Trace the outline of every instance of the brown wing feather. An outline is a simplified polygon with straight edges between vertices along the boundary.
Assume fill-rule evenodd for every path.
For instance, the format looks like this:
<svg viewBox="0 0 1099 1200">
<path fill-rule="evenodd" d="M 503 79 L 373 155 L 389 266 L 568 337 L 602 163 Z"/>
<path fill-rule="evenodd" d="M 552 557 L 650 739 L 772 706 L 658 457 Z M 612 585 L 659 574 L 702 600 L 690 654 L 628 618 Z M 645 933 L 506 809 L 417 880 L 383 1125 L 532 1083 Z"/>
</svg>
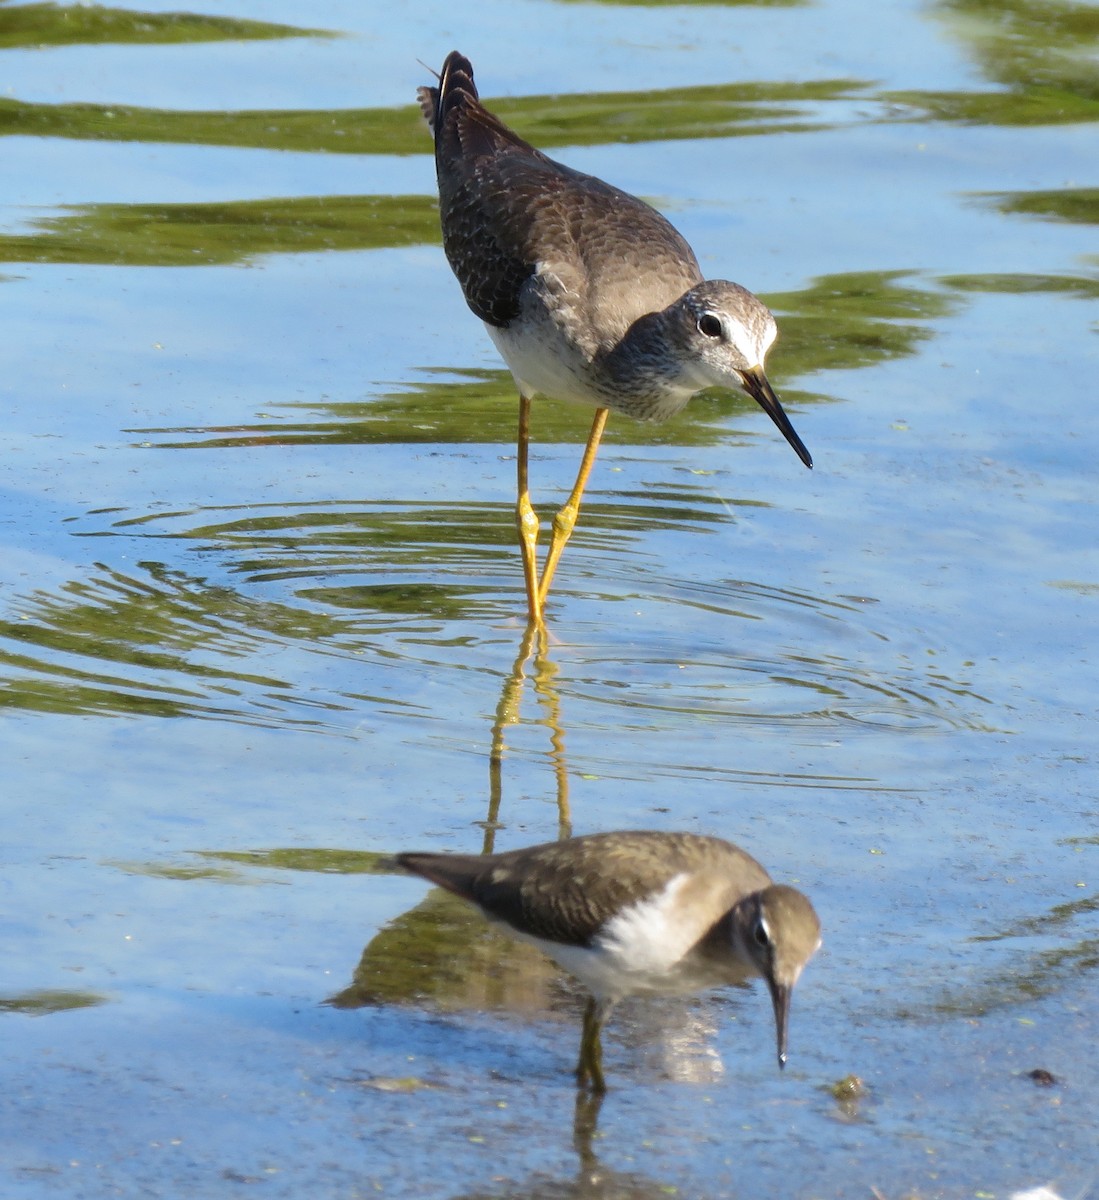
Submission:
<svg viewBox="0 0 1099 1200">
<path fill-rule="evenodd" d="M 469 61 L 454 51 L 444 63 L 439 88 L 420 88 L 421 103 L 434 129 L 444 248 L 472 311 L 489 324 L 503 328 L 519 314 L 523 287 L 540 268 L 562 276 L 583 304 L 585 291 L 593 293 L 589 311 L 599 311 L 598 293 L 612 291 L 618 296 L 612 331 L 595 331 L 601 340 L 616 340 L 637 317 L 672 302 L 703 278 L 691 248 L 665 218 L 640 200 L 598 179 L 557 163 L 523 140 L 480 104 Z M 639 280 L 636 247 L 642 243 L 646 250 L 646 277 Z M 631 304 L 630 295 L 647 297 Z"/>
<path fill-rule="evenodd" d="M 689 834 L 669 834 L 642 831 L 581 837 L 488 856 L 433 854 L 400 854 L 396 860 L 402 866 L 480 906 L 489 917 L 504 922 L 520 932 L 563 944 L 588 944 L 615 914 L 662 890 L 673 877 L 686 871 L 704 871 L 715 876 L 704 883 L 706 890 L 731 906 L 740 896 L 768 885 L 770 877 L 754 859 L 726 841 Z M 735 869 L 739 878 L 724 885 L 720 880 Z"/>
</svg>

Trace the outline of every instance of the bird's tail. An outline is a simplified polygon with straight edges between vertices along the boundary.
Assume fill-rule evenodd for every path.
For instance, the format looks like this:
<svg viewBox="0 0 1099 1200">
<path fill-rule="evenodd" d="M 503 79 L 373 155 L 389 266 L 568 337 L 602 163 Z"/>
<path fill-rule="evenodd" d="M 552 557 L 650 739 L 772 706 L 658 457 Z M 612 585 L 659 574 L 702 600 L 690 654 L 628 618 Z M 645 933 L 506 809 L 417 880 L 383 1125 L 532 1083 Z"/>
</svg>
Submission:
<svg viewBox="0 0 1099 1200">
<path fill-rule="evenodd" d="M 474 82 L 472 65 L 468 59 L 457 51 L 452 51 L 444 62 L 437 87 L 421 87 L 417 89 L 417 96 L 425 119 L 434 135 L 444 126 L 449 111 L 465 104 L 478 102 L 478 93 Z"/>
</svg>

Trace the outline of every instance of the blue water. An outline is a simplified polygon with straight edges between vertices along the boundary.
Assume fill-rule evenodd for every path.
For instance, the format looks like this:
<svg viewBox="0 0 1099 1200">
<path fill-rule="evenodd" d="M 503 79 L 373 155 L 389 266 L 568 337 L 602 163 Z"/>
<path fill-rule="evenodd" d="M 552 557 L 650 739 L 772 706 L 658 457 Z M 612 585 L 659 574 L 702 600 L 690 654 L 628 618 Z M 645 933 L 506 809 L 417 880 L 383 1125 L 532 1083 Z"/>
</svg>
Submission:
<svg viewBox="0 0 1099 1200">
<path fill-rule="evenodd" d="M 996 1196 L 1045 1183 L 1078 1197 L 1099 1179 L 1096 969 L 1095 629 L 1099 587 L 1095 500 L 1097 7 L 1075 3 L 657 5 L 526 3 L 404 8 L 287 1 L 201 11 L 332 35 L 223 25 L 206 41 L 165 2 L 105 31 L 92 10 L 5 5 L 0 17 L 6 169 L 0 187 L 4 479 L 0 483 L 0 667 L 4 720 L 0 1157 L 3 1196 L 320 1196 Z M 454 46 L 472 56 L 485 99 L 552 154 L 656 202 L 689 238 L 708 274 L 736 278 L 772 303 L 782 331 L 768 370 L 816 464 L 810 474 L 751 403 L 703 396 L 666 427 L 613 420 L 550 600 L 546 654 L 523 663 L 523 591 L 513 525 L 515 396 L 506 373 L 448 271 L 433 220 L 434 166 L 412 94 Z M 758 990 L 622 1007 L 607 1036 L 609 1093 L 592 1138 L 573 1134 L 577 999 L 567 980 L 378 864 L 397 848 L 508 848 L 575 832 L 642 826 L 730 836 L 815 899 L 826 939 L 795 996 L 788 1070 L 775 1071 L 767 998 Z M 546 517 L 571 484 L 589 414 L 536 403 L 532 495 Z M 838 1103 L 829 1089 L 849 1073 L 864 1081 L 861 1101 Z"/>
</svg>

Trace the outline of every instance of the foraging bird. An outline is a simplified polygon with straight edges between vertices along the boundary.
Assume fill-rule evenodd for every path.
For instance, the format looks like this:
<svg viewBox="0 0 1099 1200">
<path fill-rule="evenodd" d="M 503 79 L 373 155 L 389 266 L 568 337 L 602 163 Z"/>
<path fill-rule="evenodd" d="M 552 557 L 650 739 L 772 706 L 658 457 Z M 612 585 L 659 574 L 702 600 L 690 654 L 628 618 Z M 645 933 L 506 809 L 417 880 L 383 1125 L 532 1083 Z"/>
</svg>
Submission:
<svg viewBox="0 0 1099 1200">
<path fill-rule="evenodd" d="M 772 998 L 779 1066 L 785 1066 L 791 992 L 804 967 L 820 945 L 820 922 L 808 898 L 792 887 L 774 884 L 763 867 L 743 850 L 722 839 L 686 833 L 637 831 L 594 834 L 492 855 L 401 853 L 396 860 L 399 866 L 475 904 L 490 921 L 501 923 L 514 935 L 536 945 L 585 985 L 591 995 L 585 1010 L 577 1075 L 578 1083 L 601 1095 L 605 1090 L 600 1031 L 616 1002 L 627 995 L 675 995 L 763 977 Z"/>
<path fill-rule="evenodd" d="M 761 405 L 808 468 L 813 463 L 766 378 L 763 361 L 778 332 L 771 312 L 738 283 L 704 279 L 691 247 L 663 216 L 638 199 L 598 179 L 557 163 L 527 143 L 480 104 L 470 61 L 453 51 L 443 64 L 437 87 L 420 87 L 417 95 L 434 137 L 444 250 L 472 311 L 480 318 L 514 376 L 520 395 L 517 514 L 530 619 L 539 621 L 560 554 L 572 531 L 609 411 L 656 422 L 677 414 L 695 393 L 712 386 L 741 389 Z M 539 523 L 528 494 L 528 454 L 531 399 L 537 394 L 595 405 L 596 413 L 573 491 L 554 519 L 551 544 L 540 578 L 535 554 Z"/>
</svg>

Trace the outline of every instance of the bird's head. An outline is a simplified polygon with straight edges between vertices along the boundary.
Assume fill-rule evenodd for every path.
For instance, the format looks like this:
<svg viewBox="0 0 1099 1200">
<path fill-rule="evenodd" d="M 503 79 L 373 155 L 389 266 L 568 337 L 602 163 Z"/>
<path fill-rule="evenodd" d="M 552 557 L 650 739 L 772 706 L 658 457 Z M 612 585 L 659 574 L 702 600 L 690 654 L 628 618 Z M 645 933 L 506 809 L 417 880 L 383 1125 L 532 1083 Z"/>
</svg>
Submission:
<svg viewBox="0 0 1099 1200">
<path fill-rule="evenodd" d="M 720 280 L 709 280 L 696 285 L 684 294 L 671 308 L 670 334 L 678 345 L 684 374 L 696 391 L 713 386 L 742 390 L 754 399 L 766 412 L 807 467 L 812 467 L 812 458 L 787 417 L 765 374 L 765 358 L 777 335 L 777 325 L 771 312 L 758 298 L 738 284 Z"/>
<path fill-rule="evenodd" d="M 768 987 L 773 1005 L 779 1066 L 784 1066 L 786 1061 L 788 1020 L 792 991 L 802 971 L 821 943 L 820 921 L 809 899 L 800 891 L 784 885 L 772 885 L 745 898 L 734 911 L 733 936 L 740 954 L 751 962 Z"/>
</svg>

